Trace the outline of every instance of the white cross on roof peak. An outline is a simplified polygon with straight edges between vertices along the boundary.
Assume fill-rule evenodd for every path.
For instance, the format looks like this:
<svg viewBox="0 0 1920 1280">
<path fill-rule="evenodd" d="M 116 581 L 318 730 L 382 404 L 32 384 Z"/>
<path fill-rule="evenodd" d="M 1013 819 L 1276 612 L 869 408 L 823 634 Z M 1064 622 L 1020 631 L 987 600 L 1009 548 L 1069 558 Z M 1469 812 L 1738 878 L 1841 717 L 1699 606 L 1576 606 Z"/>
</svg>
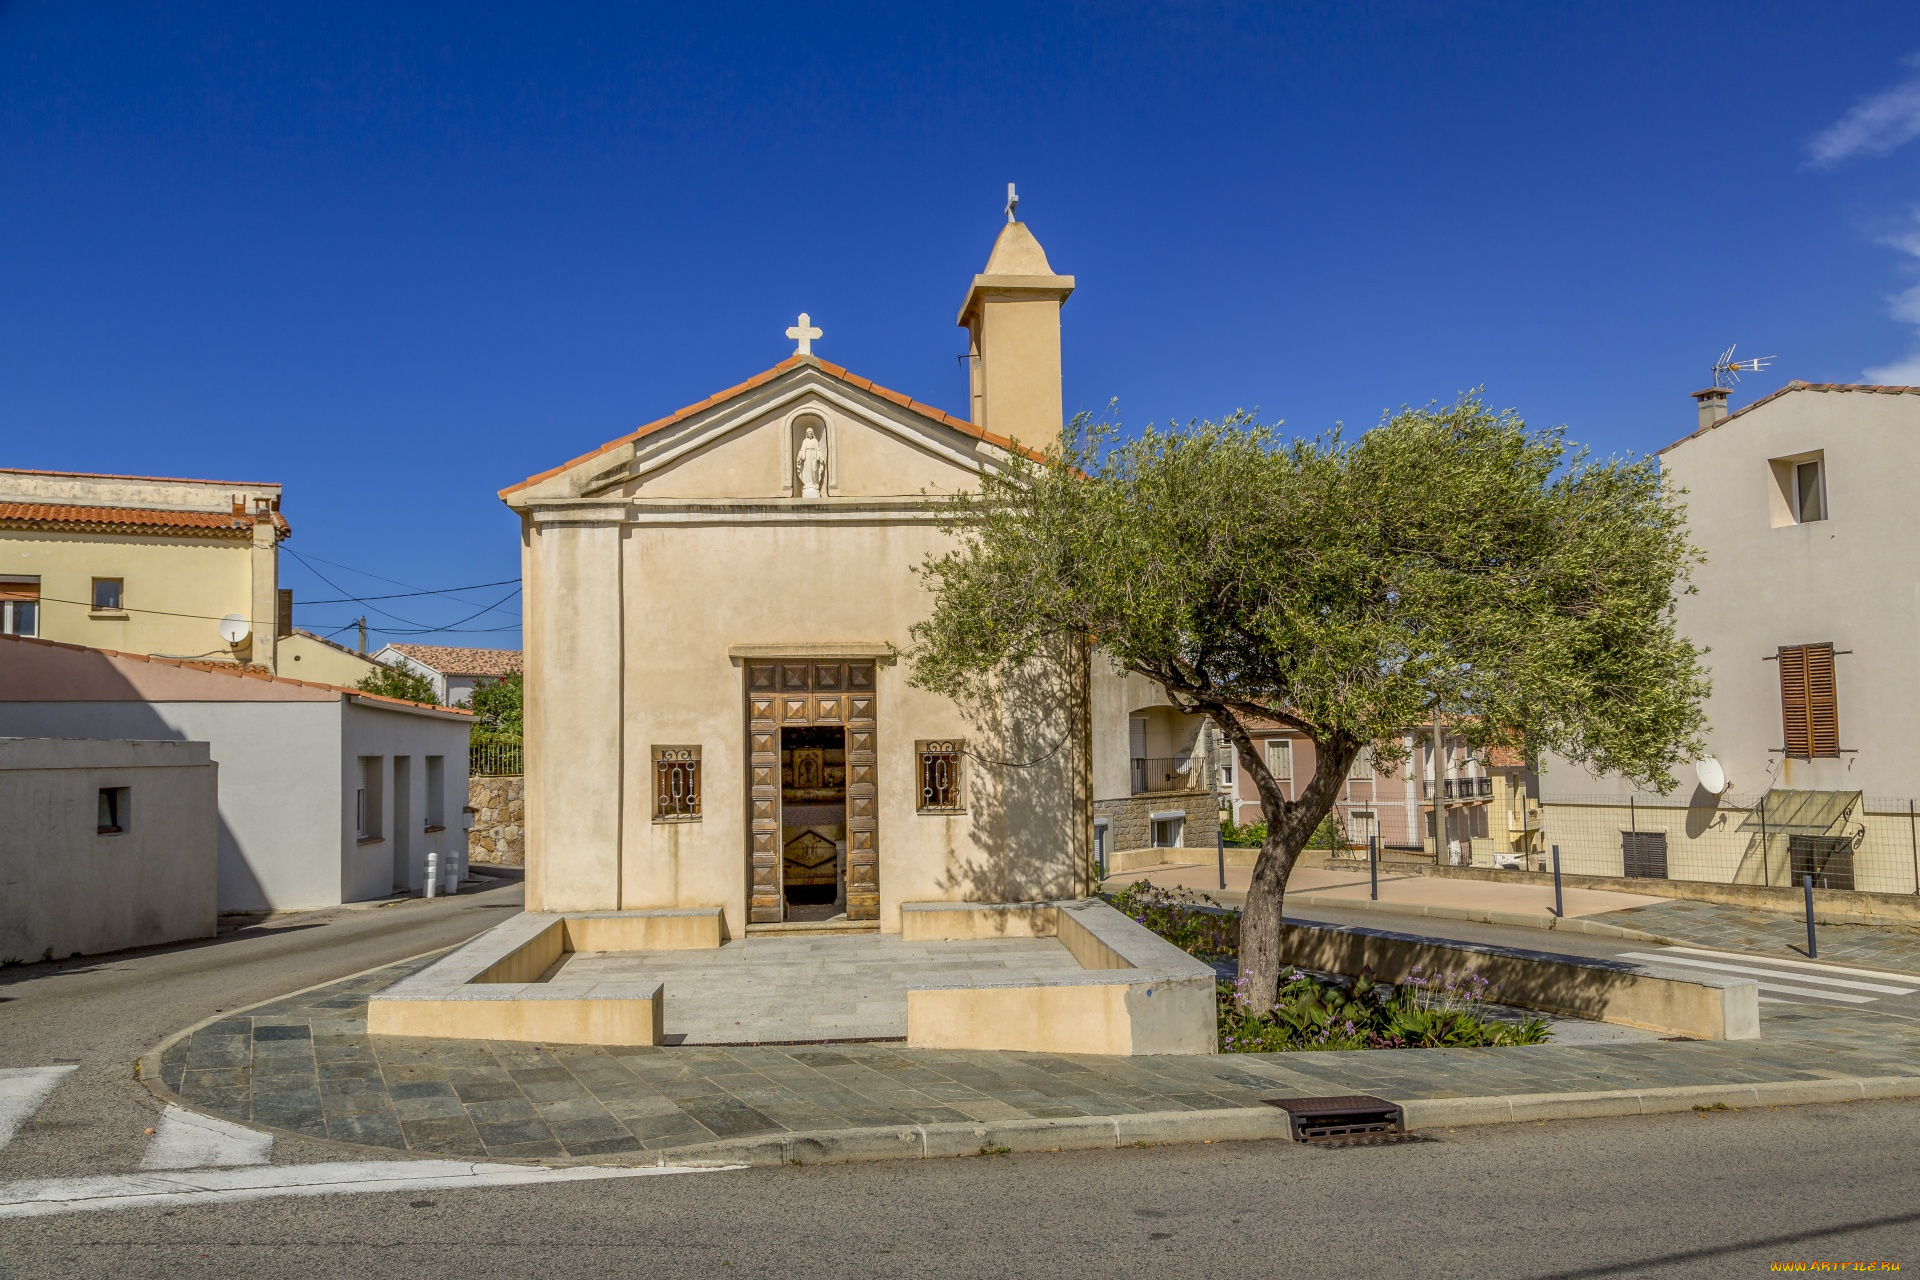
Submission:
<svg viewBox="0 0 1920 1280">
<path fill-rule="evenodd" d="M 811 341 L 823 337 L 823 331 L 811 325 L 810 316 L 803 312 L 798 317 L 798 325 L 787 327 L 785 337 L 796 340 L 797 344 L 794 355 L 811 355 Z"/>
</svg>

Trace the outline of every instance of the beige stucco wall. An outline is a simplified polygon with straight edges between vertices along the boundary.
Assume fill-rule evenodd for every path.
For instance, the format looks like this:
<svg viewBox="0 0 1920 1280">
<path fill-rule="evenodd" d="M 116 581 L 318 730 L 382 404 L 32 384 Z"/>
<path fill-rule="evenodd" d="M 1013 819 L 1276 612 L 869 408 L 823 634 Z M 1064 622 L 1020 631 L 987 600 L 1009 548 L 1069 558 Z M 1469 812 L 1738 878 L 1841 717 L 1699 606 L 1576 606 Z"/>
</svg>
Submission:
<svg viewBox="0 0 1920 1280">
<path fill-rule="evenodd" d="M 1693 573 L 1697 593 L 1677 599 L 1678 625 L 1706 654 L 1714 689 L 1707 703 L 1707 750 L 1720 760 L 1733 792 L 1750 795 L 1776 788 L 1863 791 L 1870 797 L 1903 798 L 1920 794 L 1920 736 L 1913 733 L 1911 709 L 1920 699 L 1920 595 L 1908 585 L 1920 578 L 1920 445 L 1920 395 L 1794 389 L 1672 446 L 1661 455 L 1661 467 L 1686 504 L 1690 536 L 1707 558 Z M 1784 760 L 1777 650 L 1782 645 L 1822 642 L 1834 644 L 1842 755 L 1838 760 Z M 1828 519 L 1802 524 L 1783 523 L 1771 460 L 1821 453 L 1825 466 Z M 1627 794 L 1627 784 L 1548 759 L 1542 782 L 1544 796 Z M 1678 800 L 1706 800 L 1688 766 L 1677 768 Z"/>
<path fill-rule="evenodd" d="M 228 538 L 163 538 L 0 529 L 0 574 L 39 576 L 41 596 L 40 636 L 57 641 L 132 653 L 229 659 L 235 656 L 219 635 L 217 619 L 231 613 L 252 617 L 253 550 L 250 541 Z M 121 578 L 124 584 L 123 611 L 95 615 L 91 609 L 93 578 Z"/>
<path fill-rule="evenodd" d="M 291 636 L 281 638 L 277 644 L 278 673 L 293 678 L 350 687 L 356 686 L 363 677 L 378 668 L 371 658 L 334 646 L 297 632 Z"/>
<path fill-rule="evenodd" d="M 527 891 L 530 910 L 569 911 L 719 905 L 734 936 L 745 931 L 748 870 L 745 685 L 735 646 L 786 646 L 798 657 L 825 643 L 903 651 L 933 603 L 913 569 L 948 543 L 925 509 L 922 494 L 976 483 L 980 443 L 803 367 L 758 398 L 531 487 L 511 500 L 529 516 L 525 538 L 527 682 Z M 1084 893 L 1091 864 L 1084 656 L 1060 664 L 1070 687 L 1026 688 L 1004 708 L 971 722 L 954 703 L 908 686 L 905 661 L 882 660 L 877 667 L 878 837 L 882 929 L 896 931 L 901 901 L 1072 897 Z M 652 822 L 650 751 L 657 744 L 701 747 L 704 811 L 698 822 Z M 916 813 L 915 740 L 966 737 L 968 812 L 955 816 Z M 838 495 L 810 501 L 789 494 L 786 424 L 801 411 L 832 419 Z M 596 491 L 587 475 L 612 477 Z"/>
</svg>

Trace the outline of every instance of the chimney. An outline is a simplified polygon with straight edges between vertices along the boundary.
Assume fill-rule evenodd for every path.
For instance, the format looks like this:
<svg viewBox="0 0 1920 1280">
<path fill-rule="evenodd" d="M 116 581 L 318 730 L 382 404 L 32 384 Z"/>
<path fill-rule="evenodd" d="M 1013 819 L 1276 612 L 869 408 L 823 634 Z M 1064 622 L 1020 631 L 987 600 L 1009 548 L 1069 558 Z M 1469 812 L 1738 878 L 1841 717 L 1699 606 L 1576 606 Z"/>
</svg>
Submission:
<svg viewBox="0 0 1920 1280">
<path fill-rule="evenodd" d="M 1063 413 L 1059 308 L 1075 287 L 1074 277 L 1054 274 L 1040 245 L 1025 224 L 1015 221 L 1010 197 L 1007 223 L 1001 230 L 983 272 L 975 276 L 956 323 L 969 330 L 970 416 L 976 426 L 1034 449 L 1057 447 L 1061 440 Z"/>
<path fill-rule="evenodd" d="M 1725 388 L 1715 387 L 1691 393 L 1697 403 L 1698 429 L 1705 430 L 1729 415 L 1727 404 L 1728 392 Z"/>
</svg>

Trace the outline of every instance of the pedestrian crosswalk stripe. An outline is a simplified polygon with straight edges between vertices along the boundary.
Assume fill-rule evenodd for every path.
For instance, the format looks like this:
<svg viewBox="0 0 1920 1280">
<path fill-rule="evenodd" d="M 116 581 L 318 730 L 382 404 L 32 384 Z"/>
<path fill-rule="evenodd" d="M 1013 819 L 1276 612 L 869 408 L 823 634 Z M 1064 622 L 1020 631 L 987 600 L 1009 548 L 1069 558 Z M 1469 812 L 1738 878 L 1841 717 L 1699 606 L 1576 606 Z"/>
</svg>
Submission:
<svg viewBox="0 0 1920 1280">
<path fill-rule="evenodd" d="M 1809 961 L 1767 957 L 1681 946 L 1664 947 L 1662 952 L 1683 954 L 1752 963 L 1756 962 L 1778 968 L 1789 968 L 1824 974 L 1842 974 L 1900 982 L 1910 982 L 1920 988 L 1920 975 L 1849 967 Z"/>
<path fill-rule="evenodd" d="M 503 1186 L 548 1185 L 580 1181 L 726 1171 L 744 1166 L 554 1167 L 438 1160 L 323 1163 L 57 1179 L 0 1184 L 0 1219 L 80 1212 L 225 1202 L 282 1196 L 306 1196 L 405 1191 L 442 1191 Z"/>
<path fill-rule="evenodd" d="M 56 1066 L 0 1069 L 0 1148 L 4 1148 L 13 1138 L 22 1124 L 35 1112 L 53 1090 L 76 1067 L 70 1064 Z"/>
<path fill-rule="evenodd" d="M 1856 995 L 1840 992 L 1807 988 L 1763 982 L 1758 982 L 1758 988 L 1762 991 L 1784 994 L 1808 996 L 1854 1004 L 1873 1003 L 1878 997 Z"/>
<path fill-rule="evenodd" d="M 162 1117 L 155 1136 L 149 1143 L 139 1166 L 144 1170 L 161 1170 L 243 1166 L 265 1164 L 271 1160 L 272 1134 L 259 1132 L 231 1122 L 192 1112 L 170 1103 Z"/>
<path fill-rule="evenodd" d="M 1741 965 L 1684 957 L 1667 952 L 1657 953 L 1630 952 L 1621 954 L 1626 958 L 1687 967 L 1710 969 L 1759 978 L 1775 978 L 1798 983 L 1807 983 L 1886 995 L 1910 995 L 1916 989 L 1821 975 L 1805 971 L 1787 971 L 1772 967 L 1772 961 Z M 1814 994 L 1831 994 L 1837 999 L 1844 998 L 1835 993 L 1817 992 Z M 1858 1001 L 1870 1001 L 1873 997 L 1854 997 Z"/>
</svg>

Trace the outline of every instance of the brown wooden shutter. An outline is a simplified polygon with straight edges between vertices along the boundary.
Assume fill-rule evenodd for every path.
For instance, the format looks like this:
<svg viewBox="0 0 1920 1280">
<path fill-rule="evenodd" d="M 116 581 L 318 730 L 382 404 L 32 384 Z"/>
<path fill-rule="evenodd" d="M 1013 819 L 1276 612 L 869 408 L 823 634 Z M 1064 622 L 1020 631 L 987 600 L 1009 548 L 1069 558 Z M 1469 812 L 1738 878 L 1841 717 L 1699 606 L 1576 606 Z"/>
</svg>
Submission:
<svg viewBox="0 0 1920 1280">
<path fill-rule="evenodd" d="M 1832 643 L 1781 647 L 1779 657 L 1785 755 L 1791 758 L 1836 758 L 1840 754 L 1836 678 Z"/>
<path fill-rule="evenodd" d="M 1836 682 L 1833 647 L 1830 643 L 1804 646 L 1806 658 L 1806 676 L 1810 756 L 1814 758 L 1837 758 L 1840 753 Z"/>
<path fill-rule="evenodd" d="M 277 599 L 276 638 L 287 638 L 294 633 L 293 617 L 293 589 L 277 589 Z"/>
<path fill-rule="evenodd" d="M 1785 756 L 1792 758 L 1807 758 L 1810 754 L 1809 719 L 1807 695 L 1807 654 L 1805 646 L 1782 646 L 1778 652 L 1783 722 Z"/>
</svg>

